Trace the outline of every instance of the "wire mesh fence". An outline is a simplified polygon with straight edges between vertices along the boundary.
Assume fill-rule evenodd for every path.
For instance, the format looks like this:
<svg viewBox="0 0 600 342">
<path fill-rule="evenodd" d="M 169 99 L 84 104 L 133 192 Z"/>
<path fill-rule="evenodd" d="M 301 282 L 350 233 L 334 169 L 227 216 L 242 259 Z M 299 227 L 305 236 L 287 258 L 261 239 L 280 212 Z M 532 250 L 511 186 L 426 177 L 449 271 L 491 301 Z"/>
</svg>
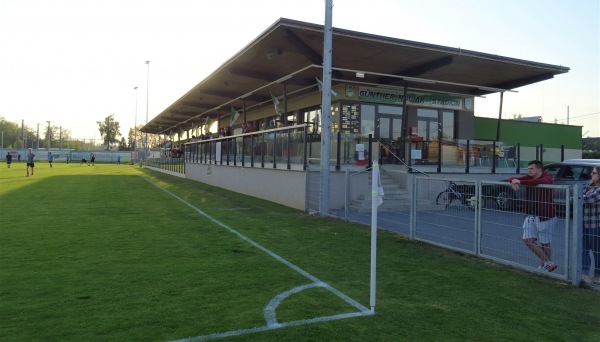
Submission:
<svg viewBox="0 0 600 342">
<path fill-rule="evenodd" d="M 382 204 L 378 209 L 377 228 L 393 231 L 411 238 L 533 272 L 579 284 L 583 273 L 589 271 L 581 266 L 587 255 L 582 247 L 581 212 L 578 208 L 577 187 L 560 185 L 539 185 L 535 187 L 522 186 L 515 191 L 508 182 L 457 179 L 408 174 L 398 175 L 381 171 L 381 184 L 385 193 Z M 371 221 L 371 172 L 368 170 L 337 172 L 334 177 L 343 178 L 343 186 L 331 186 L 329 190 L 330 214 L 344 219 L 369 225 Z M 307 171 L 307 209 L 318 213 L 321 187 L 320 171 L 314 168 Z M 557 266 L 550 273 L 547 267 L 549 260 Z M 339 205 L 341 198 L 344 205 Z"/>
</svg>

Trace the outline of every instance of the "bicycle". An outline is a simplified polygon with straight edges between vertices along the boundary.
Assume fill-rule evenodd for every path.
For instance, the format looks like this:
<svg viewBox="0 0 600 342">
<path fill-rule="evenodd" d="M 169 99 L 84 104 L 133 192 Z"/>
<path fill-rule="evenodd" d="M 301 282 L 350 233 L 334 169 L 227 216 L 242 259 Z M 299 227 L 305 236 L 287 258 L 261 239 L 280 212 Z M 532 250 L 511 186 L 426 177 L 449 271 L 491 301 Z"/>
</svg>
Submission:
<svg viewBox="0 0 600 342">
<path fill-rule="evenodd" d="M 435 203 L 438 205 L 445 205 L 445 208 L 448 209 L 452 202 L 456 199 L 458 199 L 463 207 L 467 207 L 472 210 L 475 210 L 475 203 L 472 199 L 475 195 L 475 185 L 465 184 L 456 184 L 455 182 L 449 181 L 448 183 L 448 187 L 442 191 L 437 195 Z"/>
</svg>

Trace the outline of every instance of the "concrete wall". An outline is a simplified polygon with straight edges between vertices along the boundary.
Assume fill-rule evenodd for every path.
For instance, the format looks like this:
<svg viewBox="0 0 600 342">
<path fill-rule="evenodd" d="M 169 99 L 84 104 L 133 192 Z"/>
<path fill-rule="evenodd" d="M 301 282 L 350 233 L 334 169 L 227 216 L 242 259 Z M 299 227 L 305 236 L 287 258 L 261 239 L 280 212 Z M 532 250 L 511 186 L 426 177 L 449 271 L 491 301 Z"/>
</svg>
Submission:
<svg viewBox="0 0 600 342">
<path fill-rule="evenodd" d="M 251 196 L 256 197 L 284 205 L 301 210 L 305 210 L 306 178 L 304 171 L 283 170 L 260 168 L 249 168 L 188 163 L 186 165 L 186 178 Z"/>
</svg>

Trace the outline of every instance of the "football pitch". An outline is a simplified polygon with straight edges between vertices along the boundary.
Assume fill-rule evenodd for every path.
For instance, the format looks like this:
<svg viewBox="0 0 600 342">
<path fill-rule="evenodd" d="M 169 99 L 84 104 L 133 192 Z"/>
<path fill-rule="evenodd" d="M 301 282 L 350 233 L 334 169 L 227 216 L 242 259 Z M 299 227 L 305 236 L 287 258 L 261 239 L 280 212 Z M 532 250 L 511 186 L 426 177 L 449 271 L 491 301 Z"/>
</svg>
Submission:
<svg viewBox="0 0 600 342">
<path fill-rule="evenodd" d="M 379 232 L 377 303 L 373 314 L 369 307 L 370 227 L 335 219 L 315 217 L 280 205 L 131 165 L 87 165 L 37 162 L 34 176 L 25 177 L 25 163 L 0 164 L 0 341 L 193 341 L 216 340 L 239 341 L 403 341 L 527 340 L 534 331 L 537 339 L 594 341 L 600 337 L 600 293 L 501 266 L 414 241 L 389 232 Z"/>
</svg>

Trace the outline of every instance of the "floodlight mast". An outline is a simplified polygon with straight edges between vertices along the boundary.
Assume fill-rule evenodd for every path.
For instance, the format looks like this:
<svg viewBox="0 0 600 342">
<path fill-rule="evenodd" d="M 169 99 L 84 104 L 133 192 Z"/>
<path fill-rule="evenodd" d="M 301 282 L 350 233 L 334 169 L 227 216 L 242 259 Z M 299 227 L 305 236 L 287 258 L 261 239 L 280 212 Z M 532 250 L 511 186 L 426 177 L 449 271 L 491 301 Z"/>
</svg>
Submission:
<svg viewBox="0 0 600 342">
<path fill-rule="evenodd" d="M 137 86 L 133 88 L 135 91 L 135 109 L 134 128 L 134 137 L 133 141 L 134 153 L 134 158 L 137 158 L 137 122 L 138 102 L 138 95 L 137 91 L 138 87 Z M 136 159 L 134 159 L 133 161 L 134 165 L 136 163 Z"/>
<path fill-rule="evenodd" d="M 149 91 L 149 67 L 150 61 L 146 61 L 145 63 L 147 66 L 147 84 L 146 91 L 147 89 L 146 99 L 146 127 L 148 123 L 148 115 L 149 107 L 148 109 Z M 145 137 L 145 146 L 144 161 L 145 161 L 147 156 L 145 155 L 148 153 L 149 149 L 148 140 L 148 136 L 147 127 L 146 128 Z"/>
</svg>

